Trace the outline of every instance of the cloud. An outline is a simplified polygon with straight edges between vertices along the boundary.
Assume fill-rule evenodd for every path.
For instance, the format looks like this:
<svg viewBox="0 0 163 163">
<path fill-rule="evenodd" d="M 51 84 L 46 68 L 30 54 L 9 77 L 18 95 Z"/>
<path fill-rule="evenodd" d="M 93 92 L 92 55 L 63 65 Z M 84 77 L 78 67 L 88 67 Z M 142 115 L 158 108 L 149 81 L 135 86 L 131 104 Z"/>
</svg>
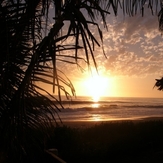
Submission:
<svg viewBox="0 0 163 163">
<path fill-rule="evenodd" d="M 124 19 L 123 17 L 115 18 L 115 20 L 109 22 L 108 26 L 109 26 L 107 34 L 104 34 L 104 38 L 105 46 L 107 46 L 107 54 L 108 58 L 105 62 L 105 67 L 108 72 L 113 75 L 139 76 L 144 76 L 154 74 L 159 74 L 163 69 L 162 63 L 163 59 L 163 46 L 161 34 L 158 29 L 158 20 L 156 14 L 154 17 L 148 9 L 144 17 L 138 15 L 134 17 L 127 17 Z"/>
<path fill-rule="evenodd" d="M 156 15 L 153 16 L 149 10 L 145 10 L 145 14 L 143 18 L 140 13 L 133 17 L 126 17 L 120 16 L 116 17 L 111 15 L 108 18 L 108 31 L 104 30 L 101 24 L 100 26 L 103 31 L 103 46 L 108 59 L 104 58 L 103 52 L 101 47 L 95 46 L 95 50 L 94 52 L 97 63 L 100 69 L 105 70 L 105 73 L 115 76 L 121 75 L 126 76 L 131 76 L 144 77 L 148 75 L 156 74 L 160 75 L 163 70 L 163 41 L 160 33 L 158 29 L 158 19 Z M 60 64 L 59 66 L 64 72 L 66 69 L 66 75 L 77 78 L 82 74 L 79 73 L 80 69 L 73 65 L 67 64 Z M 100 43 L 100 37 L 98 36 L 98 32 L 95 27 L 91 27 L 93 35 L 96 36 Z M 86 71 L 87 67 L 86 65 L 82 60 L 79 63 Z M 67 44 L 68 43 L 75 41 L 71 38 L 67 40 Z M 83 50 L 79 54 L 80 57 L 85 55 Z"/>
</svg>

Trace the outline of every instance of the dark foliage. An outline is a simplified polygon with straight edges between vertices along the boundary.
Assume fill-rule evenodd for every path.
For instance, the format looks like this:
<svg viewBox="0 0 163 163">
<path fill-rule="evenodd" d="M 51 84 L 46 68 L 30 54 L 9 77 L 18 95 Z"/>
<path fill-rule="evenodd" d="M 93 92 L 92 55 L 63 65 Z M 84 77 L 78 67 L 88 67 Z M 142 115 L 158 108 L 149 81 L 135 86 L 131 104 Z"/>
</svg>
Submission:
<svg viewBox="0 0 163 163">
<path fill-rule="evenodd" d="M 157 87 L 158 90 L 161 91 L 163 90 L 163 77 L 160 79 L 156 79 L 156 83 L 155 83 L 154 87 Z"/>
<path fill-rule="evenodd" d="M 139 122 L 135 123 L 128 121 L 129 122 L 124 122 L 102 123 L 102 124 L 87 128 L 71 128 L 67 127 L 57 128 L 56 127 L 54 137 L 50 139 L 49 144 L 50 148 L 54 147 L 58 149 L 59 154 L 65 161 L 73 163 L 77 162 L 80 163 L 97 163 L 101 162 L 104 163 L 111 162 L 109 163 L 122 162 L 134 162 L 132 163 L 141 162 L 154 162 L 158 163 L 162 161 L 163 157 L 162 153 L 163 153 L 162 147 L 163 145 L 163 121 L 155 121 Z"/>
</svg>

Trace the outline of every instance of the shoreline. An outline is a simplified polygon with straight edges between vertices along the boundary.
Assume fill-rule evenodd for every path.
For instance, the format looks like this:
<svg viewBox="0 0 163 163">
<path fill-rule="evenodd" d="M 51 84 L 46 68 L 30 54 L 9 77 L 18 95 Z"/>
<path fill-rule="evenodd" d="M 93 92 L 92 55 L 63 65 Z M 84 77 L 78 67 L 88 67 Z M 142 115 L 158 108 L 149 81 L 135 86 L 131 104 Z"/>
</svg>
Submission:
<svg viewBox="0 0 163 163">
<path fill-rule="evenodd" d="M 107 123 L 118 123 L 129 122 L 138 123 L 142 122 L 157 121 L 163 121 L 163 117 L 142 117 L 144 118 L 128 119 L 112 119 L 105 121 L 107 120 L 103 121 L 99 120 L 100 121 L 62 121 L 63 125 L 63 126 L 75 128 L 88 128 L 93 127 L 93 126 L 102 124 Z"/>
</svg>

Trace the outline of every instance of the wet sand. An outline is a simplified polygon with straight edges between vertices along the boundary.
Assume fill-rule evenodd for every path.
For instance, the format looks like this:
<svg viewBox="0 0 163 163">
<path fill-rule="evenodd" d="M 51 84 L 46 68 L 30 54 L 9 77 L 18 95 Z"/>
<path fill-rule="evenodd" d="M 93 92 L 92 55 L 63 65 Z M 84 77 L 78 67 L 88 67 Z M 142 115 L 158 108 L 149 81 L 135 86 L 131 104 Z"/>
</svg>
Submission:
<svg viewBox="0 0 163 163">
<path fill-rule="evenodd" d="M 163 117 L 143 117 L 145 118 L 129 119 L 118 119 L 120 120 L 115 119 L 111 119 L 107 121 L 63 121 L 63 125 L 68 127 L 79 128 L 87 128 L 97 125 L 105 123 L 115 123 L 119 122 L 119 123 L 123 122 L 127 122 L 132 121 L 130 122 L 136 123 L 148 121 L 163 121 Z"/>
</svg>

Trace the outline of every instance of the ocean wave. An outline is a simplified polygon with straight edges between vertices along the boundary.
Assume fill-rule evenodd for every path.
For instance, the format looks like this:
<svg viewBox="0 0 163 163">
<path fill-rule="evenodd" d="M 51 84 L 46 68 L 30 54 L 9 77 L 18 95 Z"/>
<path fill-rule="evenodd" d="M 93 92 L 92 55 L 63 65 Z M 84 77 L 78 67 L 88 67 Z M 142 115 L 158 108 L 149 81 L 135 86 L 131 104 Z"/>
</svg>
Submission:
<svg viewBox="0 0 163 163">
<path fill-rule="evenodd" d="M 126 105 L 122 107 L 131 108 L 158 108 L 163 109 L 163 105 Z"/>
<path fill-rule="evenodd" d="M 83 106 L 79 106 L 75 108 L 71 107 L 73 106 L 67 107 L 65 107 L 64 111 L 62 108 L 61 111 L 64 112 L 70 112 L 74 111 L 72 112 L 92 111 L 102 111 L 115 110 L 122 109 L 120 110 L 129 109 L 131 108 L 132 109 L 134 108 L 135 109 L 139 108 L 138 109 L 142 108 L 143 109 L 163 109 L 163 105 L 139 105 L 135 104 L 131 105 L 122 105 L 112 104 L 109 104 L 105 105 L 98 105 L 97 107 L 91 106 L 93 105 Z"/>
</svg>

